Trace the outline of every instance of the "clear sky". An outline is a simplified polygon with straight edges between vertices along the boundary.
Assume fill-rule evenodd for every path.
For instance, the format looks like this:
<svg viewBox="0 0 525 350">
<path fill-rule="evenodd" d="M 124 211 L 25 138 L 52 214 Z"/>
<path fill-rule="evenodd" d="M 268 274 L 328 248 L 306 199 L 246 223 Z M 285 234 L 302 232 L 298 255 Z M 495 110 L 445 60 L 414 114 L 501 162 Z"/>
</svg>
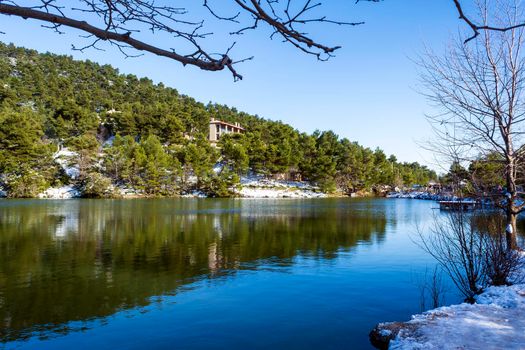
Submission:
<svg viewBox="0 0 525 350">
<path fill-rule="evenodd" d="M 205 103 L 209 101 L 225 104 L 268 119 L 281 120 L 302 131 L 333 130 L 339 135 L 371 148 L 379 147 L 403 161 L 418 161 L 439 170 L 430 153 L 420 148 L 416 142 L 431 138 L 431 130 L 423 115 L 432 109 L 417 91 L 418 83 L 417 69 L 412 60 L 422 51 L 423 43 L 439 51 L 463 25 L 458 19 L 452 1 L 440 0 L 388 0 L 378 3 L 356 2 L 348 0 L 331 0 L 324 2 L 319 12 L 332 18 L 350 21 L 366 21 L 364 25 L 357 27 L 346 27 L 327 25 L 313 25 L 308 28 L 310 36 L 327 45 L 342 45 L 336 56 L 327 62 L 319 62 L 312 56 L 305 55 L 278 40 L 269 40 L 267 30 L 255 31 L 236 38 L 221 34 L 230 30 L 231 26 L 222 22 L 209 21 L 208 26 L 216 35 L 204 43 L 220 50 L 228 47 L 234 39 L 238 43 L 231 56 L 239 58 L 255 55 L 254 60 L 236 67 L 245 79 L 234 83 L 230 72 L 207 72 L 150 54 L 137 58 L 126 59 L 117 50 L 107 46 L 105 52 L 90 50 L 83 52 L 71 51 L 71 43 L 79 43 L 78 32 L 69 29 L 65 35 L 58 35 L 49 30 L 41 29 L 38 22 L 0 16 L 0 40 L 40 51 L 72 55 L 76 58 L 111 64 L 124 72 L 146 77 L 172 87 Z M 175 46 L 165 36 L 152 37 L 156 45 L 169 48 Z M 203 9 L 199 6 L 189 14 L 198 17 Z M 225 0 L 216 1 L 226 11 Z"/>
</svg>

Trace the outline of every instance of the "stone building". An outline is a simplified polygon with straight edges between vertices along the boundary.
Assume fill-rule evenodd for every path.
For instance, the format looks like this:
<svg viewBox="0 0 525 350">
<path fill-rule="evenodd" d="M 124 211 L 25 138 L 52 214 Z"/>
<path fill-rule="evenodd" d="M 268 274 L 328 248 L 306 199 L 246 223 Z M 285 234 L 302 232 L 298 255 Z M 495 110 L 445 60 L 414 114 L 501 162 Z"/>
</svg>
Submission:
<svg viewBox="0 0 525 350">
<path fill-rule="evenodd" d="M 235 123 L 233 124 L 225 122 L 212 118 L 209 125 L 209 134 L 208 138 L 211 143 L 216 143 L 220 139 L 221 135 L 229 133 L 243 133 L 245 129 L 241 127 L 239 123 Z"/>
</svg>

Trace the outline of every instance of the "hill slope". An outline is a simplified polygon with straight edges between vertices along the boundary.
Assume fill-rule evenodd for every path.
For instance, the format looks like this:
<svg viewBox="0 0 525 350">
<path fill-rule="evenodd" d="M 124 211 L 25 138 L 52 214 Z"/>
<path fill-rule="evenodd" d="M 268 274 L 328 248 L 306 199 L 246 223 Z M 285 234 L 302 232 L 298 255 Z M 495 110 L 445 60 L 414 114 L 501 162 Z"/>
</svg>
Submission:
<svg viewBox="0 0 525 350">
<path fill-rule="evenodd" d="M 399 163 L 394 156 L 387 157 L 380 149 L 372 150 L 338 136 L 330 131 L 305 134 L 284 123 L 263 119 L 220 104 L 203 104 L 168 87 L 145 78 L 121 74 L 117 69 L 89 61 L 75 61 L 70 57 L 38 52 L 0 43 L 0 184 L 10 197 L 32 197 L 52 186 L 57 187 L 68 185 L 86 196 L 113 196 L 116 188 L 126 188 L 148 195 L 174 195 L 198 189 L 209 195 L 226 196 L 231 195 L 231 189 L 248 170 L 269 176 L 284 175 L 298 177 L 317 184 L 325 191 L 340 190 L 347 193 L 380 185 L 424 184 L 436 174 L 417 163 Z M 207 139 L 210 118 L 239 123 L 247 130 L 244 134 L 230 135 L 221 139 L 218 148 L 211 147 Z M 220 171 L 213 167 L 219 162 L 223 165 Z"/>
</svg>

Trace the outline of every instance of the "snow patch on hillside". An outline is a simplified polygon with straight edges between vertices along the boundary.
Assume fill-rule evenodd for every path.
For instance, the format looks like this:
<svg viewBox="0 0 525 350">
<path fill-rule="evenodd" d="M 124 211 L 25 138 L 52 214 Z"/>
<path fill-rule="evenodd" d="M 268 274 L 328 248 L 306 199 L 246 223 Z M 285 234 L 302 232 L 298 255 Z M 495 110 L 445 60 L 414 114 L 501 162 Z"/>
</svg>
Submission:
<svg viewBox="0 0 525 350">
<path fill-rule="evenodd" d="M 64 170 L 65 174 L 73 180 L 77 179 L 80 174 L 78 166 L 76 164 L 78 153 L 65 148 L 60 148 L 57 152 L 53 154 L 54 161 Z M 73 185 L 66 185 L 59 187 L 50 187 L 38 195 L 38 198 L 53 199 L 68 199 L 81 197 L 81 191 Z"/>
<path fill-rule="evenodd" d="M 43 192 L 38 195 L 39 198 L 54 199 L 64 199 L 77 198 L 81 196 L 81 192 L 72 185 L 66 185 L 68 186 L 56 187 L 52 187 Z"/>
<path fill-rule="evenodd" d="M 181 197 L 186 198 L 206 198 L 208 197 L 204 192 L 197 190 L 193 191 L 190 191 L 192 192 L 182 194 Z"/>
<path fill-rule="evenodd" d="M 104 149 L 105 148 L 108 147 L 112 147 L 113 145 L 114 139 L 115 141 L 115 136 L 111 136 L 106 140 L 104 141 L 102 145 Z"/>
<path fill-rule="evenodd" d="M 9 57 L 7 58 L 10 65 L 14 67 L 15 66 L 16 66 L 18 61 L 17 60 L 15 57 Z"/>
<path fill-rule="evenodd" d="M 78 155 L 76 152 L 68 150 L 67 148 L 62 148 L 56 152 L 53 156 L 53 158 L 57 164 L 59 164 L 66 174 L 68 176 L 72 179 L 78 178 L 80 174 L 78 166 L 75 164 L 75 160 Z"/>
<path fill-rule="evenodd" d="M 320 191 L 318 187 L 306 182 L 290 181 L 267 179 L 259 175 L 250 175 L 252 176 L 242 177 L 241 180 L 240 189 L 235 190 L 239 196 L 247 198 L 319 198 L 326 197 L 326 194 Z"/>
<path fill-rule="evenodd" d="M 144 194 L 144 192 L 138 189 L 136 189 L 131 187 L 120 185 L 113 185 L 108 189 L 113 192 L 117 195 L 124 198 L 131 198 L 142 197 Z"/>
</svg>

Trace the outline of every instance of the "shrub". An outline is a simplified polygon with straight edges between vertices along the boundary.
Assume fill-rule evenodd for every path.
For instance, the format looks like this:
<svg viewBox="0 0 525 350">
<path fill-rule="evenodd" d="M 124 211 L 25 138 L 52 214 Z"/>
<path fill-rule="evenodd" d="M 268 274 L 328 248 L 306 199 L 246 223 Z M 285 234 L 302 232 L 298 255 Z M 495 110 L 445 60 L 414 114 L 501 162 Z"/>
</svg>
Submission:
<svg viewBox="0 0 525 350">
<path fill-rule="evenodd" d="M 108 198 L 114 196 L 114 189 L 112 183 L 110 179 L 101 174 L 92 172 L 87 174 L 83 181 L 83 196 L 87 198 Z"/>
<path fill-rule="evenodd" d="M 509 249 L 507 240 L 505 236 L 504 229 L 506 225 L 506 221 L 504 215 L 482 215 L 474 217 L 475 224 L 484 240 L 484 273 L 491 285 L 508 285 L 518 281 L 512 280 L 517 277 L 522 267 L 523 262 L 519 252 Z"/>
<path fill-rule="evenodd" d="M 480 293 L 489 285 L 505 285 L 513 283 L 512 279 L 523 263 L 519 253 L 508 249 L 505 237 L 505 219 L 500 215 L 492 214 L 475 214 L 459 210 L 450 212 L 442 216 L 435 216 L 433 225 L 428 234 L 424 234 L 419 230 L 420 239 L 417 243 L 425 250 L 434 257 L 449 276 L 458 289 L 465 296 L 466 301 L 473 302 L 474 296 Z"/>
<path fill-rule="evenodd" d="M 29 198 L 38 196 L 38 194 L 44 191 L 49 185 L 44 176 L 43 175 L 32 170 L 26 170 L 18 174 L 12 174 L 7 176 L 5 182 L 6 187 L 7 191 L 7 196 L 10 198 Z"/>
</svg>

